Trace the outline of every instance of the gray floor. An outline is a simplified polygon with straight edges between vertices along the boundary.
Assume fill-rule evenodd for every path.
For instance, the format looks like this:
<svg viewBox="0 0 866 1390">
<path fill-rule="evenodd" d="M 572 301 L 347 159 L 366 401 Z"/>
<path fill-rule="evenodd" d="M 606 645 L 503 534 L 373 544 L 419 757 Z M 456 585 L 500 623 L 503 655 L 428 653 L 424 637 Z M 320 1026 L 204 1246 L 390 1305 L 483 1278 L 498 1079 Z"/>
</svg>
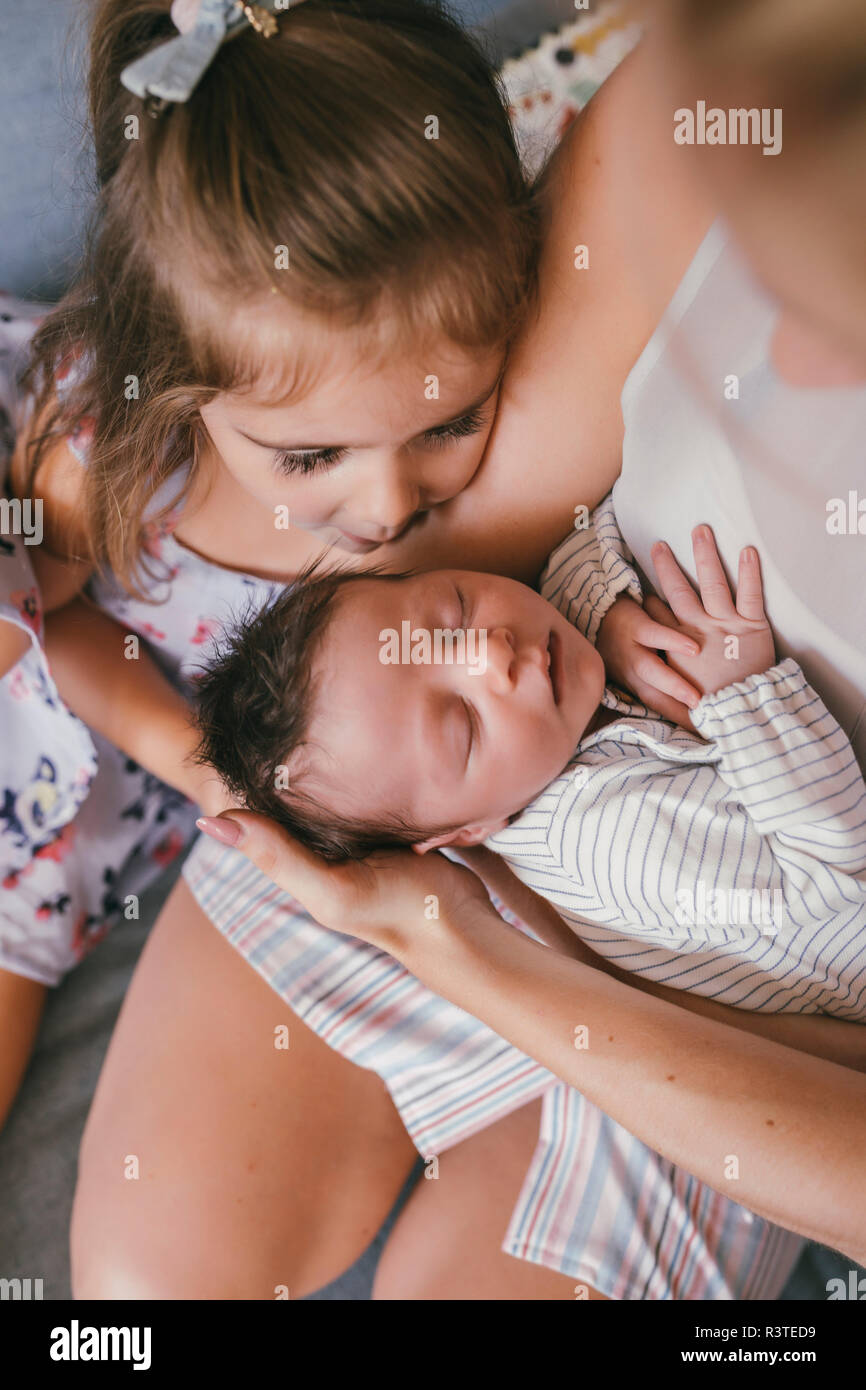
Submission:
<svg viewBox="0 0 866 1390">
<path fill-rule="evenodd" d="M 50 998 L 36 1051 L 19 1098 L 0 1139 L 0 1277 L 43 1278 L 46 1299 L 69 1297 L 67 1232 L 79 1138 L 110 1034 L 141 946 L 172 876 L 142 902 L 142 921 L 121 925 Z M 82 14 L 80 0 L 0 0 L 0 50 L 4 59 L 4 79 L 0 94 L 0 287 L 39 299 L 60 293 L 77 254 L 88 203 L 89 175 L 83 140 L 83 109 L 79 59 L 81 38 L 66 43 L 67 28 Z M 452 7 L 483 30 L 495 56 L 508 56 L 575 13 L 569 0 L 452 0 Z M 813 1247 L 798 1267 L 786 1297 L 824 1298 L 827 1277 L 847 1269 L 848 1263 Z M 367 1300 L 378 1253 L 384 1238 L 384 1228 L 354 1267 L 316 1299 Z"/>
</svg>

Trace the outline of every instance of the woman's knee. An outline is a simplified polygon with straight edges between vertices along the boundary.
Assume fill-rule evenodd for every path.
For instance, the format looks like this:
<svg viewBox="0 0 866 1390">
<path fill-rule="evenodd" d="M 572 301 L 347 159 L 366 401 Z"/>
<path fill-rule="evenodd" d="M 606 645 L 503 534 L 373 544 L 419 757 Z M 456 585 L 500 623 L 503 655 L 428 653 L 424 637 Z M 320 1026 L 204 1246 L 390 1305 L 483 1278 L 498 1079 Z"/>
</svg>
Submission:
<svg viewBox="0 0 866 1390">
<path fill-rule="evenodd" d="M 382 1081 L 339 1056 L 306 1027 L 213 928 L 181 882 L 174 891 L 150 937 L 129 990 L 101 1076 L 82 1143 L 72 1231 L 73 1285 L 77 1298 L 270 1298 L 302 1296 L 339 1275 L 362 1251 L 386 1217 L 413 1162 L 414 1150 Z M 274 1048 L 274 1027 L 281 1023 L 291 1030 L 291 1049 Z"/>
<path fill-rule="evenodd" d="M 340 1220 L 328 1188 L 344 1183 L 350 1189 L 353 1176 L 323 1162 L 321 1183 L 304 1185 L 291 1201 L 279 1190 L 282 1179 L 291 1188 L 290 1174 L 272 1173 L 273 1206 L 264 1201 L 261 1189 L 246 1188 L 227 1174 L 225 1183 L 199 1182 L 201 1166 L 193 1161 L 187 1174 L 161 1182 L 156 1174 L 134 1171 L 134 1155 L 121 1156 L 129 1174 L 111 1182 L 100 1163 L 90 1164 L 84 1152 L 74 1206 L 70 1238 L 73 1294 L 76 1299 L 115 1300 L 269 1300 L 304 1297 L 339 1276 L 358 1256 L 369 1239 L 363 1220 Z"/>
</svg>

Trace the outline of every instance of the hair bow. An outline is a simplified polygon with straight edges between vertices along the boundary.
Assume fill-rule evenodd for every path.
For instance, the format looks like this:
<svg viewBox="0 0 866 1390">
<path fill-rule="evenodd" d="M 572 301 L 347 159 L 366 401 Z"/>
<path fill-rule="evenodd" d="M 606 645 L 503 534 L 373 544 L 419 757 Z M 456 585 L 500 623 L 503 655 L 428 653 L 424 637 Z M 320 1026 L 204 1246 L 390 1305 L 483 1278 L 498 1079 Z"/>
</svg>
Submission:
<svg viewBox="0 0 866 1390">
<path fill-rule="evenodd" d="M 265 37 L 270 37 L 278 30 L 274 12 L 288 9 L 287 0 L 277 0 L 263 5 L 243 3 L 239 0 L 201 0 L 191 26 L 179 35 L 145 54 L 122 71 L 120 80 L 126 88 L 144 100 L 155 99 L 158 103 L 187 101 L 223 42 L 251 26 Z M 189 3 L 172 6 L 172 15 L 180 28 L 191 9 Z"/>
</svg>

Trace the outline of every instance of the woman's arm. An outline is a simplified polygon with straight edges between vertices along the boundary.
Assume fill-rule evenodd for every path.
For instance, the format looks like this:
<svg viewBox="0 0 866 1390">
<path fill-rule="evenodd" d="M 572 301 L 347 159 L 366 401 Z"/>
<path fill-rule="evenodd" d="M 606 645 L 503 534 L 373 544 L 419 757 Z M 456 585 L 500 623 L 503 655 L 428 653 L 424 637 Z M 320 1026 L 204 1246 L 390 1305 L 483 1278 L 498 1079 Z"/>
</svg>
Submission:
<svg viewBox="0 0 866 1390">
<path fill-rule="evenodd" d="M 442 857 L 393 852 L 348 865 L 326 865 L 262 817 L 235 811 L 201 827 L 236 846 L 325 925 L 366 939 L 391 954 L 428 987 L 467 1010 L 590 1099 L 656 1151 L 769 1220 L 841 1250 L 860 1263 L 866 1261 L 866 1208 L 862 1199 L 866 1170 L 866 1075 L 693 1012 L 552 951 L 504 924 L 478 878 Z M 585 1028 L 588 1046 L 577 1047 Z M 735 1158 L 738 1178 L 728 1178 Z"/>
<path fill-rule="evenodd" d="M 602 972 L 630 987 L 652 995 L 678 1007 L 728 1026 L 773 1040 L 786 1046 L 866 1073 L 866 1026 L 818 1014 L 765 1014 L 720 1004 L 701 995 L 673 989 L 642 976 L 632 975 L 597 954 L 569 928 L 552 905 L 515 876 L 505 860 L 482 845 L 460 851 L 460 857 L 480 877 L 487 887 L 543 941 L 560 953 Z"/>
<path fill-rule="evenodd" d="M 866 1075 L 685 1010 L 556 954 L 501 925 L 492 907 L 452 917 L 446 909 L 438 921 L 399 934 L 395 956 L 424 984 L 467 1010 L 598 1105 L 654 1149 L 765 1218 L 844 1252 L 861 1264 L 866 1258 Z M 588 1047 L 577 1050 L 577 1028 L 587 1028 Z M 728 1181 L 732 1159 L 737 1159 L 738 1180 Z"/>
<path fill-rule="evenodd" d="M 435 509 L 398 544 L 388 548 L 388 563 L 396 568 L 471 567 L 534 582 L 553 548 L 573 528 L 576 506 L 594 507 L 611 488 L 620 471 L 623 427 L 619 396 L 627 376 L 651 334 L 709 225 L 711 213 L 689 177 L 673 141 L 670 111 L 660 110 L 656 87 L 650 86 L 644 54 L 640 46 L 604 83 L 564 139 L 545 172 L 541 196 L 544 230 L 537 299 L 510 353 L 493 429 L 477 478 L 455 500 Z M 575 247 L 588 247 L 589 268 L 575 268 Z"/>
</svg>

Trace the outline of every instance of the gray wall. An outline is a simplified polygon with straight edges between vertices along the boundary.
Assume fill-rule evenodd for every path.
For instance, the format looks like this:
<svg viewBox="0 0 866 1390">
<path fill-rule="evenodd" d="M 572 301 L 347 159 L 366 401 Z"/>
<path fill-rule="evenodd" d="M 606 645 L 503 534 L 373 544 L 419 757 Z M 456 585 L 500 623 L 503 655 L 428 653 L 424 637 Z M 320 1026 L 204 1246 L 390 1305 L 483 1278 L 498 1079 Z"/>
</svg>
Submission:
<svg viewBox="0 0 866 1390">
<path fill-rule="evenodd" d="M 56 298 L 62 291 L 76 257 L 93 188 L 84 127 L 83 56 L 88 0 L 0 0 L 0 50 L 3 80 L 0 89 L 0 288 L 31 298 Z M 500 51 L 511 52 L 527 43 L 546 25 L 574 13 L 569 0 L 452 0 L 451 7 L 471 25 L 482 25 Z M 500 18 L 503 37 L 498 45 Z"/>
</svg>

